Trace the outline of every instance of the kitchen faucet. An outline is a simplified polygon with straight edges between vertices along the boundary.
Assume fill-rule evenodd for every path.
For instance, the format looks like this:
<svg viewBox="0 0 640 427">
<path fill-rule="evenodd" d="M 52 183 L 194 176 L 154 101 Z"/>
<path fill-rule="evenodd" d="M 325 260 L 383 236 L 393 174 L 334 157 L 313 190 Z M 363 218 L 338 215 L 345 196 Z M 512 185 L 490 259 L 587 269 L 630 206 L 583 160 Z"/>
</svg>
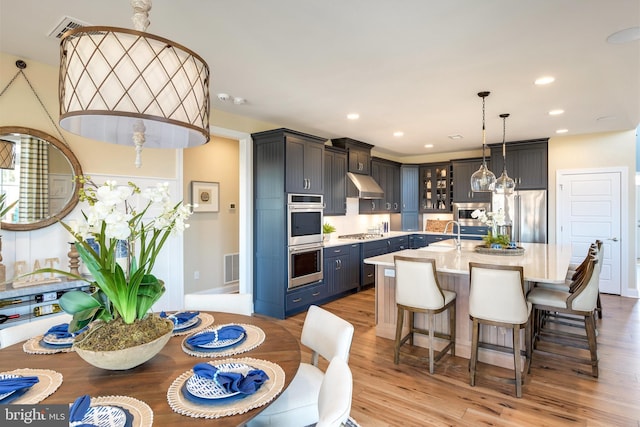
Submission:
<svg viewBox="0 0 640 427">
<path fill-rule="evenodd" d="M 457 234 L 456 244 L 456 248 L 459 252 L 461 249 L 461 243 L 460 226 L 459 222 L 455 221 L 451 220 L 453 221 L 448 221 L 445 226 L 443 233 L 446 234 L 448 228 L 451 223 L 452 227 L 452 231 L 451 232 L 453 236 L 454 230 L 454 225 L 457 225 L 458 229 Z"/>
</svg>

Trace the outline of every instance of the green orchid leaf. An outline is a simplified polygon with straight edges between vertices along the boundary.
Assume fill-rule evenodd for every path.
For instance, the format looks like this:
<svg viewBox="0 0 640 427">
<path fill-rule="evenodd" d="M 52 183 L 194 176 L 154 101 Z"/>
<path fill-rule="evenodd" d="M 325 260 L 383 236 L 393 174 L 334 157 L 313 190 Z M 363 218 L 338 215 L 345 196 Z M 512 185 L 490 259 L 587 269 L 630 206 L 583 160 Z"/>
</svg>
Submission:
<svg viewBox="0 0 640 427">
<path fill-rule="evenodd" d="M 96 300 L 93 296 L 81 291 L 70 291 L 63 294 L 59 300 L 59 303 L 62 309 L 66 312 L 73 315 L 88 310 L 100 308 L 102 305 L 100 301 Z"/>
</svg>

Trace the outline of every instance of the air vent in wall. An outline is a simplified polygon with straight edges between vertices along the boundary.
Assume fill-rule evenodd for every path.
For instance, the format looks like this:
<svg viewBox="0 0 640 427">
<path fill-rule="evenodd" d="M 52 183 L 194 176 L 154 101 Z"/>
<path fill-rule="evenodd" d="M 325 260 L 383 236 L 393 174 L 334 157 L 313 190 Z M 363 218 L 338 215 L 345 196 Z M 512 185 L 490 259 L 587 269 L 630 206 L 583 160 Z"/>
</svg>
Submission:
<svg viewBox="0 0 640 427">
<path fill-rule="evenodd" d="M 224 284 L 228 284 L 233 283 L 239 281 L 239 253 L 233 254 L 224 254 Z"/>
<path fill-rule="evenodd" d="M 91 26 L 90 24 L 86 23 L 74 18 L 68 17 L 64 17 L 54 29 L 49 33 L 48 37 L 53 38 L 60 39 L 65 32 L 74 29 L 81 27 Z"/>
</svg>

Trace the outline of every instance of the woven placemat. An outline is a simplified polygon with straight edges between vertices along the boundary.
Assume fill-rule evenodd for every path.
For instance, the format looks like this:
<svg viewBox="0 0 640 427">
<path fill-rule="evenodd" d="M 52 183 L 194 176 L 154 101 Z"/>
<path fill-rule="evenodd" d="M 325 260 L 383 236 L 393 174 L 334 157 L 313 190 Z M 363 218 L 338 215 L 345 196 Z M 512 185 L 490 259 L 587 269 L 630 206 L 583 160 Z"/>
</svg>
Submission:
<svg viewBox="0 0 640 427">
<path fill-rule="evenodd" d="M 43 335 L 33 337 L 26 341 L 23 345 L 23 352 L 30 354 L 52 354 L 68 352 L 74 351 L 72 346 L 66 347 L 55 348 L 49 347 L 45 347 L 41 345 L 41 340 L 43 339 Z"/>
<path fill-rule="evenodd" d="M 151 427 L 153 424 L 153 419 L 154 415 L 152 409 L 144 402 L 128 396 L 100 396 L 91 398 L 91 406 L 115 406 L 120 407 L 129 411 L 133 417 L 132 427 Z"/>
<path fill-rule="evenodd" d="M 230 399 L 228 404 L 218 400 L 209 405 L 193 403 L 185 398 L 181 391 L 182 386 L 193 374 L 192 370 L 187 371 L 174 380 L 167 392 L 167 398 L 169 405 L 174 412 L 191 417 L 213 419 L 245 413 L 252 409 L 263 406 L 275 398 L 283 388 L 285 377 L 283 369 L 278 365 L 269 361 L 249 358 L 210 361 L 209 363 L 214 366 L 226 363 L 243 363 L 264 371 L 269 378 L 256 392 L 239 400 Z"/>
<path fill-rule="evenodd" d="M 186 340 L 190 337 L 185 337 L 182 343 L 182 348 L 185 353 L 197 357 L 206 357 L 211 358 L 222 357 L 226 357 L 243 353 L 253 349 L 257 347 L 264 342 L 266 336 L 263 330 L 255 325 L 245 324 L 224 324 L 209 328 L 205 331 L 213 331 L 224 326 L 235 325 L 242 326 L 245 330 L 247 335 L 246 339 L 239 344 L 228 348 L 217 351 L 200 351 L 192 350 L 186 346 Z"/>
<path fill-rule="evenodd" d="M 174 332 L 171 336 L 176 336 L 189 335 L 204 329 L 210 326 L 214 322 L 214 318 L 211 314 L 205 313 L 201 313 L 197 316 L 200 318 L 200 324 L 193 328 L 187 328 L 186 330 Z"/>
<path fill-rule="evenodd" d="M 24 376 L 38 376 L 39 382 L 34 385 L 23 395 L 11 402 L 11 404 L 36 404 L 40 402 L 50 395 L 54 393 L 63 382 L 63 375 L 53 370 L 24 368 L 6 372 L 2 372 L 2 374 L 10 374 Z"/>
</svg>

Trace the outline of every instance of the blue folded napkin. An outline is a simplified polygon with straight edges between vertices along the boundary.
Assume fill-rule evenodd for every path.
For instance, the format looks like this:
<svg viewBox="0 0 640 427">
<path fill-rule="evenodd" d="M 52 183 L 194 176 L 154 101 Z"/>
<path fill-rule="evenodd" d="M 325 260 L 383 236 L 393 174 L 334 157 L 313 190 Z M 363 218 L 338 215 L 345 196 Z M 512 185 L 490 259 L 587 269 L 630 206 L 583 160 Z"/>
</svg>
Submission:
<svg viewBox="0 0 640 427">
<path fill-rule="evenodd" d="M 88 410 L 90 406 L 91 399 L 89 395 L 84 395 L 79 397 L 75 400 L 70 408 L 69 415 L 69 422 L 77 422 L 82 421 Z"/>
<path fill-rule="evenodd" d="M 27 376 L 23 377 L 0 379 L 0 394 L 4 394 L 31 387 L 35 384 L 39 382 L 39 378 L 36 376 Z"/>
<path fill-rule="evenodd" d="M 69 323 L 65 323 L 57 325 L 50 328 L 44 335 L 52 335 L 59 339 L 69 338 L 74 337 L 83 332 L 87 329 L 87 327 L 72 333 L 68 332 Z"/>
<path fill-rule="evenodd" d="M 179 325 L 184 323 L 199 315 L 199 311 L 190 312 L 188 311 L 182 312 L 178 312 L 171 315 L 167 316 L 166 312 L 162 311 L 160 314 L 160 317 L 165 318 L 170 317 L 174 322 L 174 324 Z"/>
<path fill-rule="evenodd" d="M 212 380 L 228 393 L 237 392 L 244 394 L 250 394 L 254 393 L 260 388 L 263 383 L 269 379 L 268 375 L 263 371 L 258 369 L 254 369 L 248 372 L 246 376 L 240 373 L 232 372 L 221 372 L 214 366 L 207 363 L 199 363 L 194 366 L 193 370 L 195 374 L 201 377 Z"/>
<path fill-rule="evenodd" d="M 238 339 L 247 333 L 242 326 L 236 325 L 227 325 L 210 332 L 199 333 L 187 338 L 186 342 L 192 346 L 201 346 L 214 341 Z"/>
</svg>

